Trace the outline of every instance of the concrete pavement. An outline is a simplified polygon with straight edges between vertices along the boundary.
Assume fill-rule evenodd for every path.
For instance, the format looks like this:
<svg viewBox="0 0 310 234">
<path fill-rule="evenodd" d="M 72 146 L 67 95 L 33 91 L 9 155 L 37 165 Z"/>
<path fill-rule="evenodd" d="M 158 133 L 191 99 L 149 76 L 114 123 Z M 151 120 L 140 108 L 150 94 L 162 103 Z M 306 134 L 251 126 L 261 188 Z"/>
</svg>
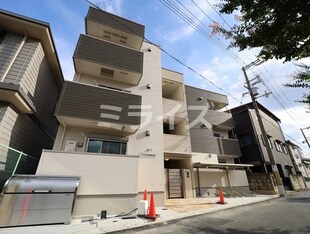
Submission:
<svg viewBox="0 0 310 234">
<path fill-rule="evenodd" d="M 131 218 L 127 219 L 123 219 L 120 217 L 109 217 L 101 220 L 98 216 L 78 218 L 72 220 L 71 224 L 65 225 L 51 225 L 33 226 L 9 228 L 4 228 L 0 229 L 0 233 L 17 234 L 35 234 L 39 233 L 50 234 L 59 233 L 64 234 L 71 233 L 88 234 L 106 233 L 141 227 L 148 225 L 153 225 L 187 217 L 203 214 L 236 207 L 274 199 L 280 197 L 277 195 L 258 195 L 254 197 L 225 198 L 226 204 L 215 204 L 220 198 L 215 197 L 188 199 L 175 199 L 167 200 L 164 207 L 156 207 L 156 213 L 160 215 L 155 221 L 134 216 L 130 216 Z"/>
</svg>

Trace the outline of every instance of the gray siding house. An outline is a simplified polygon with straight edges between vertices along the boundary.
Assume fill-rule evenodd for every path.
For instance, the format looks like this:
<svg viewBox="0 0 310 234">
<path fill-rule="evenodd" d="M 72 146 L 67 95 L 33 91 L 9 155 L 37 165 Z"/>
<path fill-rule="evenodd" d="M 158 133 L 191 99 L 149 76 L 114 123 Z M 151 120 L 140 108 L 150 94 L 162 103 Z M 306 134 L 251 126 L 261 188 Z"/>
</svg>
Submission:
<svg viewBox="0 0 310 234">
<path fill-rule="evenodd" d="M 10 174 L 12 167 L 16 165 L 18 155 L 14 150 L 20 151 L 35 158 L 30 161 L 24 161 L 25 157 L 20 161 L 20 165 L 17 169 L 16 173 L 29 173 L 34 174 L 41 154 L 42 149 L 51 149 L 57 132 L 58 124 L 56 119 L 53 115 L 56 102 L 60 92 L 63 82 L 63 77 L 50 28 L 48 23 L 29 18 L 2 10 L 0 10 L 0 145 L 0 171 L 1 177 L 0 188 Z"/>
<path fill-rule="evenodd" d="M 233 119 L 236 125 L 234 131 L 238 138 L 241 149 L 242 156 L 239 160 L 243 163 L 250 163 L 255 166 L 250 170 L 255 173 L 270 173 L 272 172 L 270 159 L 267 154 L 266 143 L 264 142 L 257 118 L 252 103 L 249 103 L 230 110 L 233 116 Z M 286 145 L 284 136 L 280 126 L 280 119 L 278 118 L 270 111 L 261 104 L 257 103 L 261 114 L 264 126 L 268 136 L 268 143 L 270 146 L 273 156 L 284 185 L 286 189 L 291 188 L 289 176 L 293 174 L 296 175 L 296 172 L 293 166 L 293 163 L 290 157 L 287 144 Z"/>
<path fill-rule="evenodd" d="M 249 188 L 245 168 L 253 166 L 248 164 L 235 164 L 234 160 L 241 157 L 241 153 L 238 141 L 232 133 L 234 126 L 232 115 L 221 110 L 228 105 L 228 101 L 227 96 L 217 93 L 189 86 L 185 86 L 187 105 L 188 117 L 190 125 L 189 129 L 191 142 L 194 179 L 194 188 L 198 197 L 207 196 L 216 192 L 219 187 L 230 189 L 232 188 L 236 190 L 249 191 Z"/>
</svg>

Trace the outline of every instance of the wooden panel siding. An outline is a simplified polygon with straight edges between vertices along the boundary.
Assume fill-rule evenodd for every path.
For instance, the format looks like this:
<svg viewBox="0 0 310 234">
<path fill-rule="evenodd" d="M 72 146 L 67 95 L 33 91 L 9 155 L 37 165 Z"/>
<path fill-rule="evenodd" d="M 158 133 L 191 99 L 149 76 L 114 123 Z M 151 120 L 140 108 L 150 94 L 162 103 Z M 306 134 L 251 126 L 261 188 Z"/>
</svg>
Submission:
<svg viewBox="0 0 310 234">
<path fill-rule="evenodd" d="M 65 82 L 63 89 L 57 104 L 55 115 L 58 116 L 63 116 L 72 117 L 105 122 L 122 124 L 135 125 L 140 125 L 140 114 L 141 96 L 125 93 L 120 91 L 116 91 L 104 88 L 71 82 Z M 104 109 L 100 109 L 100 105 L 108 105 L 121 108 L 120 112 Z M 102 118 L 100 113 L 110 114 L 119 116 L 119 120 L 108 118 Z M 137 109 L 130 109 L 131 104 L 140 107 Z M 134 113 L 138 116 L 129 116 L 129 112 Z"/>
<path fill-rule="evenodd" d="M 80 35 L 79 41 L 77 46 L 73 57 L 79 59 L 88 61 L 104 65 L 108 65 L 112 67 L 130 71 L 140 73 L 142 73 L 143 69 L 143 53 L 138 51 L 121 46 L 108 42 L 88 36 L 84 35 Z"/>
<path fill-rule="evenodd" d="M 13 58 L 19 46 L 22 41 L 23 37 L 22 35 L 18 35 L 10 33 L 7 33 L 3 40 L 1 41 L 0 46 L 0 77 L 2 77 L 2 76 L 7 68 L 7 67 Z"/>
<path fill-rule="evenodd" d="M 27 68 L 28 68 L 30 61 L 32 58 L 34 53 L 40 42 L 36 40 L 29 38 L 28 38 L 21 49 L 13 63 L 6 77 L 5 78 L 4 82 L 16 84 L 19 84 L 25 74 Z M 29 89 L 24 89 L 25 91 Z"/>
<path fill-rule="evenodd" d="M 41 44 L 42 43 L 31 40 L 29 43 L 36 46 L 35 50 L 30 61 L 24 76 L 20 84 L 20 85 L 27 94 L 33 101 L 33 103 L 36 108 L 35 118 L 40 121 L 44 128 L 44 131 L 48 134 L 53 138 L 55 137 L 57 131 L 58 125 L 56 118 L 53 116 L 56 104 L 59 94 L 59 90 L 57 86 L 56 82 L 53 76 L 45 54 Z"/>
<path fill-rule="evenodd" d="M 13 106 L 9 106 L 6 111 L 4 117 L 1 122 L 1 127 L 0 142 L 3 144 L 24 152 L 32 156 L 40 158 L 41 153 L 41 149 L 51 149 L 53 145 L 53 141 L 32 121 L 28 115 L 23 115 L 20 113 Z"/>
<path fill-rule="evenodd" d="M 128 20 L 102 11 L 91 7 L 88 12 L 86 19 L 106 25 L 131 34 L 138 35 L 142 37 L 144 37 L 145 26 L 144 28 L 144 26 Z"/>
</svg>

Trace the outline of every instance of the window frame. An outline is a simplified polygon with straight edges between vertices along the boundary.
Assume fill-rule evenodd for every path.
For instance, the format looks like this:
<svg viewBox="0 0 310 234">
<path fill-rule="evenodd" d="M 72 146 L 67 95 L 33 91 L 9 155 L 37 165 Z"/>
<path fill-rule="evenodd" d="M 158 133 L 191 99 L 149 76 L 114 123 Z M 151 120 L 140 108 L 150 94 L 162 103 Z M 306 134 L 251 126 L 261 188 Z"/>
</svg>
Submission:
<svg viewBox="0 0 310 234">
<path fill-rule="evenodd" d="M 87 145 L 86 149 L 85 149 L 87 153 L 92 153 L 105 154 L 122 155 L 126 155 L 127 153 L 127 141 L 118 140 L 102 138 L 97 138 L 91 137 L 87 139 Z M 97 141 L 101 142 L 100 148 L 100 152 L 94 152 L 88 151 L 89 149 L 89 145 L 90 141 Z M 109 144 L 111 143 L 119 143 L 119 153 L 113 153 L 109 152 Z M 108 143 L 106 152 L 102 152 L 103 148 L 103 143 L 106 142 Z"/>
</svg>

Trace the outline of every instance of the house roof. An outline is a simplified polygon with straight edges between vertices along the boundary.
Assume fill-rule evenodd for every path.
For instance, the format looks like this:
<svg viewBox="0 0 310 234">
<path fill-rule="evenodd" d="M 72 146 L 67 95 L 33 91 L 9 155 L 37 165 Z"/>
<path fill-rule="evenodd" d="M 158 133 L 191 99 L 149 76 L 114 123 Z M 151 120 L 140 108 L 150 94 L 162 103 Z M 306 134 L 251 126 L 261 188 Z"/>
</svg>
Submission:
<svg viewBox="0 0 310 234">
<path fill-rule="evenodd" d="M 243 112 L 249 109 L 254 109 L 253 103 L 251 102 L 248 103 L 243 105 L 241 105 L 236 107 L 229 110 L 227 111 L 230 112 L 233 114 L 235 114 Z M 259 110 L 260 110 L 269 116 L 273 119 L 278 122 L 280 122 L 282 121 L 269 110 L 261 104 L 258 101 L 257 103 Z"/>
<path fill-rule="evenodd" d="M 38 20 L 24 16 L 1 9 L 0 10 L 0 28 L 6 30 L 6 31 L 28 36 L 29 37 L 35 38 L 41 41 L 43 48 L 52 71 L 56 80 L 58 86 L 61 88 L 64 81 L 63 75 L 60 64 L 52 34 L 49 23 Z"/>
</svg>

